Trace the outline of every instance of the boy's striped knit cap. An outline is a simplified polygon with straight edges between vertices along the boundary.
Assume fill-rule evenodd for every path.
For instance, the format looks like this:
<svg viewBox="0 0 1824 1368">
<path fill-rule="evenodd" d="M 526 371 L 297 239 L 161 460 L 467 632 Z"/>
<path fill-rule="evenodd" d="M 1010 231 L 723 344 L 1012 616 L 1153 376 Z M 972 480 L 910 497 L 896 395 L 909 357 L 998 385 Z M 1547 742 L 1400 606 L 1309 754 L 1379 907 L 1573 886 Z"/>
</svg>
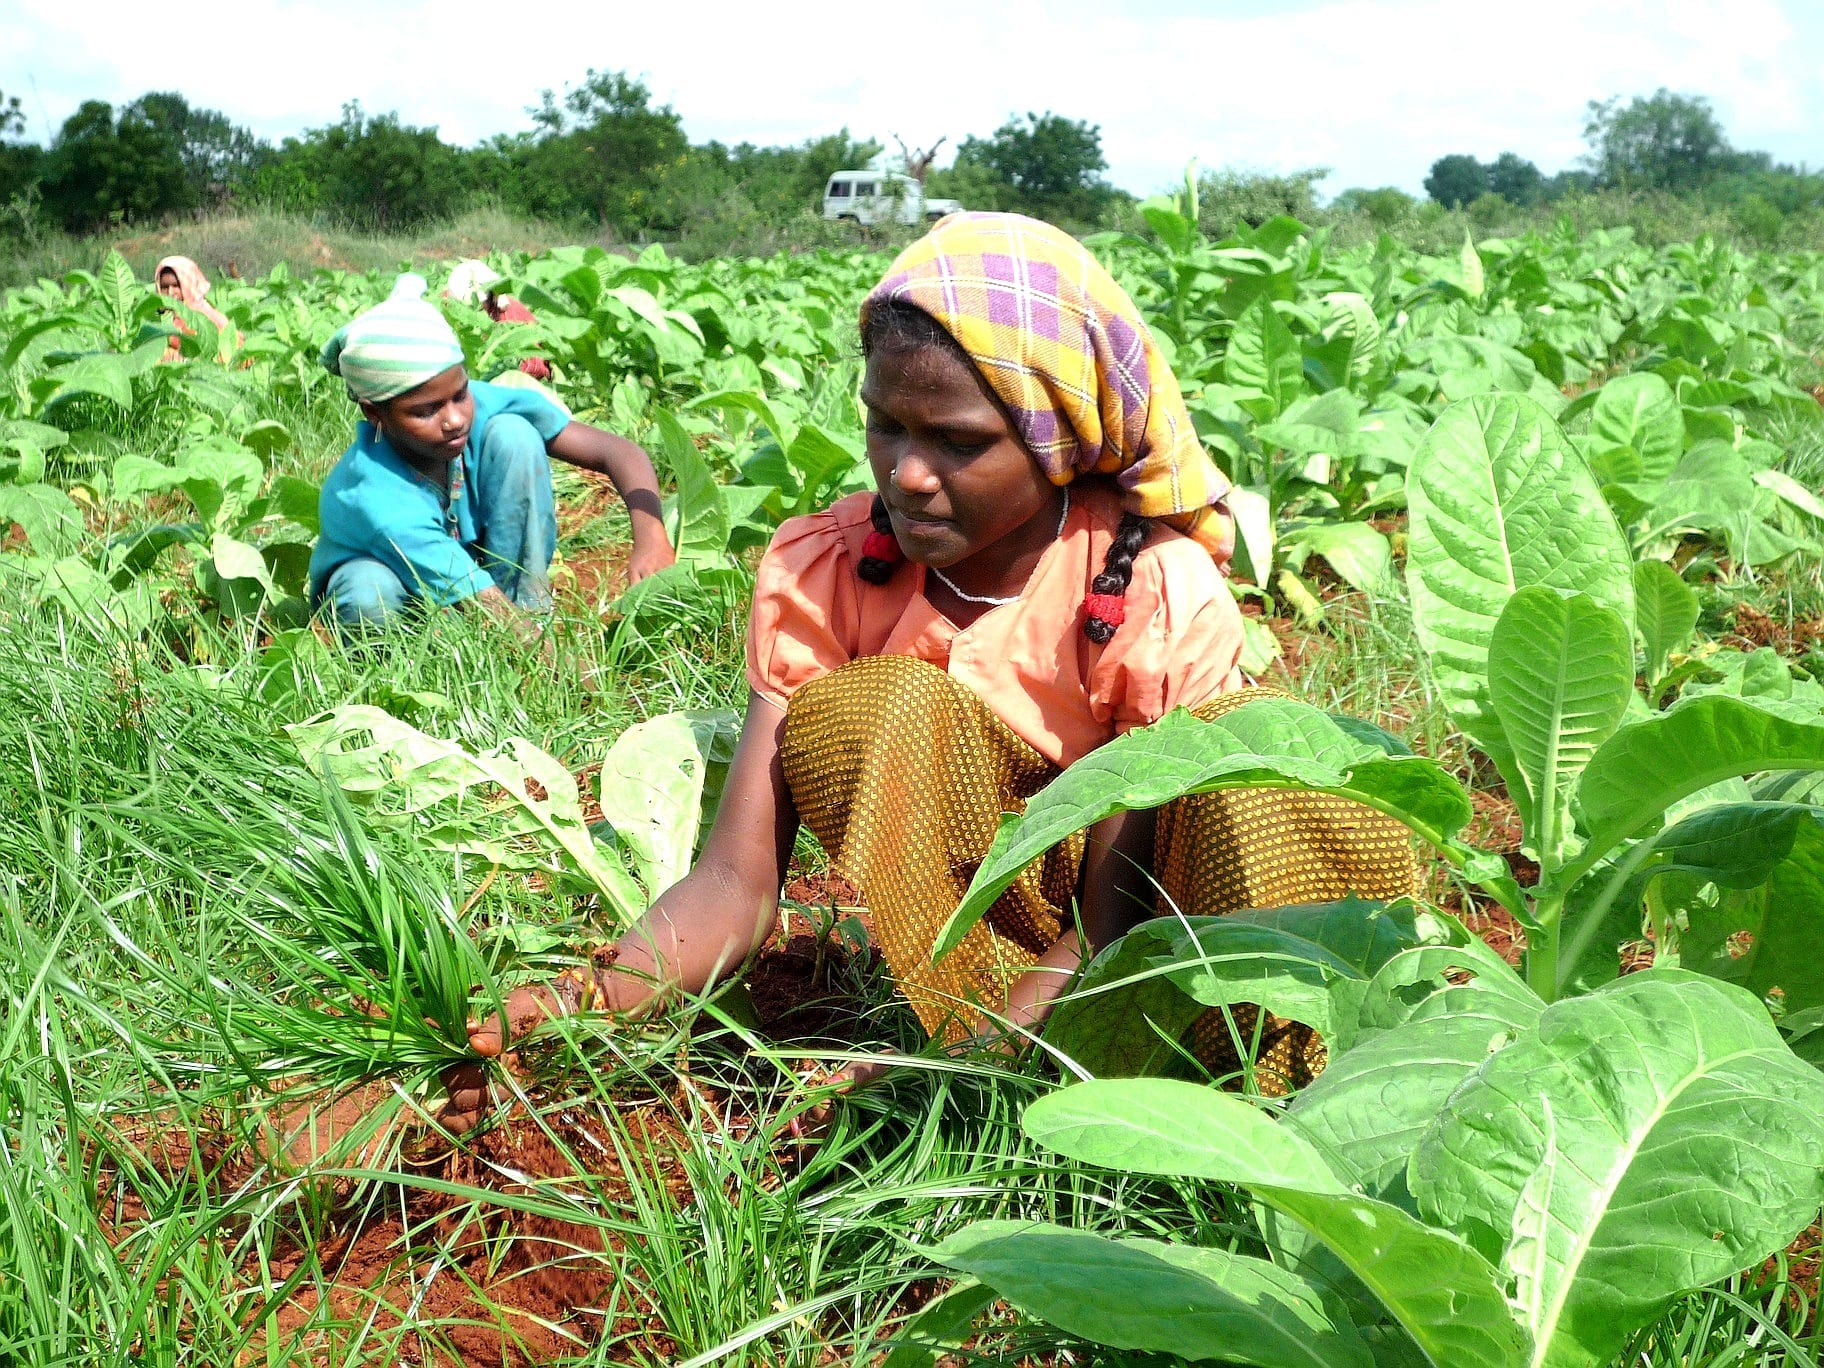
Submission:
<svg viewBox="0 0 1824 1368">
<path fill-rule="evenodd" d="M 354 399 L 380 403 L 403 394 L 465 360 L 456 336 L 439 309 L 424 298 L 428 282 L 413 273 L 399 275 L 387 300 L 361 314 L 338 331 L 324 347 L 319 360 L 326 369 L 342 377 Z"/>
</svg>

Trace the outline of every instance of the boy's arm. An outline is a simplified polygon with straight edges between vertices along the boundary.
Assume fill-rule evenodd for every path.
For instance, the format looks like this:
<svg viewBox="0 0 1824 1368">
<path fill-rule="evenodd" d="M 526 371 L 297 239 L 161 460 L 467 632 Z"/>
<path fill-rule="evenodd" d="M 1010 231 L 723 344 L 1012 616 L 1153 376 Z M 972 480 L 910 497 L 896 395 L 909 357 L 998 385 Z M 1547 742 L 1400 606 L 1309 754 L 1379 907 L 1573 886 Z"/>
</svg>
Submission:
<svg viewBox="0 0 1824 1368">
<path fill-rule="evenodd" d="M 550 454 L 580 468 L 608 475 L 629 511 L 632 527 L 633 549 L 627 566 L 630 582 L 635 582 L 675 562 L 675 555 L 663 527 L 656 473 L 649 457 L 636 443 L 590 425 L 573 421 L 546 444 Z"/>
</svg>

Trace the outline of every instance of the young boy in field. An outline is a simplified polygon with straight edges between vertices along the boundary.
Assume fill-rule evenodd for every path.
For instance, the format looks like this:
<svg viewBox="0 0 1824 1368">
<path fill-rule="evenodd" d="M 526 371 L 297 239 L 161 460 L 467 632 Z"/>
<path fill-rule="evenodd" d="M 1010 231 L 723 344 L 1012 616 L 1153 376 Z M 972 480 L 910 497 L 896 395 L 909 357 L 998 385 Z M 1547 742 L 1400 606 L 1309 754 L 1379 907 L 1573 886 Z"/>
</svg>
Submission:
<svg viewBox="0 0 1824 1368">
<path fill-rule="evenodd" d="M 327 605 L 345 627 L 377 627 L 411 604 L 442 607 L 469 601 L 507 621 L 551 609 L 550 570 L 558 536 L 549 456 L 609 477 L 630 512 L 633 544 L 627 572 L 633 582 L 673 563 L 675 556 L 663 528 L 654 468 L 644 450 L 626 439 L 572 419 L 541 394 L 469 380 L 459 343 L 442 314 L 424 298 L 425 280 L 405 273 L 387 301 L 352 320 L 323 348 L 322 365 L 342 378 L 364 415 L 352 443 L 324 483 L 320 503 L 321 533 L 309 565 L 313 604 Z"/>
</svg>

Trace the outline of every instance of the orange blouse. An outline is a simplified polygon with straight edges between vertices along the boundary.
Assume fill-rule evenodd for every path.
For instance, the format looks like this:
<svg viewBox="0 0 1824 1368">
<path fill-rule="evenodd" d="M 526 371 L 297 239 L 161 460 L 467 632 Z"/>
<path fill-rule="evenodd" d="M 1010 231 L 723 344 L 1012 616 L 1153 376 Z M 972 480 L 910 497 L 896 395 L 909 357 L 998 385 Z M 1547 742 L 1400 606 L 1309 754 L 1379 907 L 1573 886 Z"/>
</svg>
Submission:
<svg viewBox="0 0 1824 1368">
<path fill-rule="evenodd" d="M 855 572 L 869 524 L 870 494 L 856 493 L 819 512 L 781 525 L 759 567 L 747 644 L 747 676 L 754 693 L 783 708 L 795 688 L 858 657 L 906 654 L 940 666 L 984 701 L 1014 732 L 1059 766 L 1066 766 L 1124 731 L 1153 722 L 1177 706 L 1197 706 L 1240 683 L 1241 619 L 1231 595 L 1209 553 L 1186 536 L 1159 526 L 1136 560 L 1125 602 L 1125 621 L 1106 645 L 1093 644 L 1082 632 L 1082 601 L 1100 571 L 1121 516 L 1118 492 L 1092 481 L 1074 483 L 1063 537 L 1046 550 L 1016 602 L 992 610 L 960 630 L 924 598 L 925 567 L 906 562 L 887 585 L 869 585 Z"/>
</svg>

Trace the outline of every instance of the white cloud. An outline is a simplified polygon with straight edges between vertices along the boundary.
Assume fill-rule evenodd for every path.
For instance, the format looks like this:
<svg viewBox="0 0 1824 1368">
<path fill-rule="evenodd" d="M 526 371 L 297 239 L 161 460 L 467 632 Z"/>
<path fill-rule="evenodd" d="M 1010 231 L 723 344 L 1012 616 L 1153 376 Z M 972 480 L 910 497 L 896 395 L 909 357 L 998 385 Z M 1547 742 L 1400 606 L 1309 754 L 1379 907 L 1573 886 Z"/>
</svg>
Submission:
<svg viewBox="0 0 1824 1368">
<path fill-rule="evenodd" d="M 1142 192 L 1174 181 L 1187 158 L 1266 169 L 1333 166 L 1328 186 L 1393 183 L 1416 191 L 1430 162 L 1445 151 L 1518 151 L 1554 171 L 1579 155 L 1585 101 L 1667 87 L 1711 95 L 1736 142 L 1798 157 L 1820 110 L 1814 92 L 1824 29 L 1792 0 L 1537 0 L 1520 10 L 1443 0 L 1328 0 L 1236 14 L 1233 7 L 1032 1 L 944 0 L 890 7 L 824 3 L 761 7 L 746 2 L 573 8 L 524 5 L 525 24 L 499 22 L 504 7 L 479 0 L 275 0 L 191 4 L 188 23 L 163 32 L 126 0 L 0 0 L 0 90 L 23 95 L 41 138 L 87 96 L 122 101 L 150 88 L 173 88 L 272 137 L 334 120 L 344 99 L 437 127 L 459 142 L 528 125 L 525 107 L 590 66 L 641 73 L 697 139 L 794 141 L 846 125 L 858 134 L 923 142 L 991 131 L 1009 112 L 1047 109 L 1100 123 L 1114 181 Z"/>
</svg>

